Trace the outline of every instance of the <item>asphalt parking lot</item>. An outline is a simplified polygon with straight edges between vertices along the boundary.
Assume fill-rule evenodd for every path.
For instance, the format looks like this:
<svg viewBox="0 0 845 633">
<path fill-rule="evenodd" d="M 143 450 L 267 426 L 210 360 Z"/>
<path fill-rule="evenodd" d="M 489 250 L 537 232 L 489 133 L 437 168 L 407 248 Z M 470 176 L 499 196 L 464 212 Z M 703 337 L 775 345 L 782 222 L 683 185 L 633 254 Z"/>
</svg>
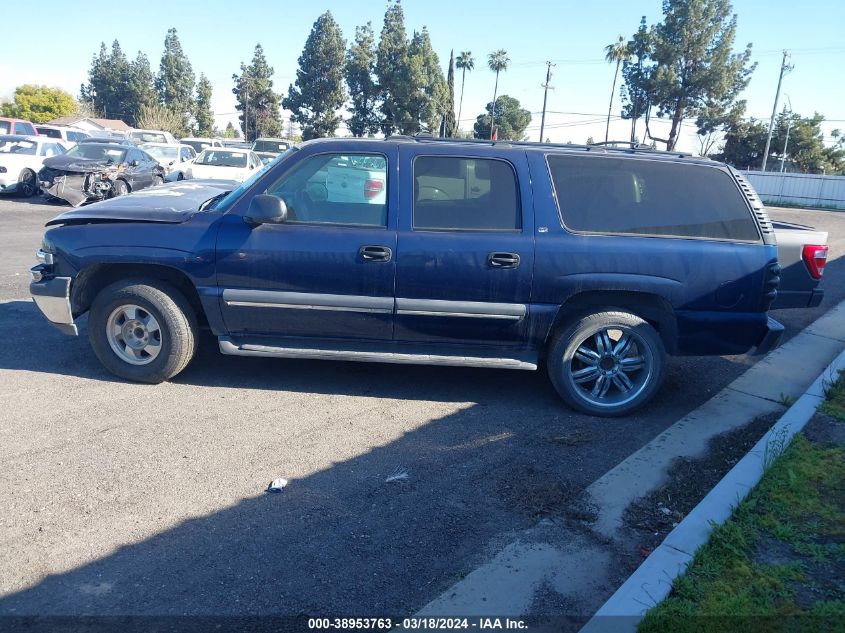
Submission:
<svg viewBox="0 0 845 633">
<path fill-rule="evenodd" d="M 86 337 L 67 338 L 49 326 L 28 298 L 28 273 L 46 221 L 66 207 L 0 197 L 0 326 L 4 334 L 0 367 L 0 614 L 288 615 L 308 614 L 409 615 L 497 552 L 518 531 L 534 524 L 540 514 L 564 515 L 579 491 L 741 374 L 755 360 L 748 357 L 671 358 L 668 378 L 654 403 L 630 418 L 606 420 L 575 414 L 561 404 L 544 373 L 223 357 L 207 337 L 196 360 L 171 383 L 153 386 L 124 383 L 107 374 L 92 355 Z M 794 334 L 845 298 L 845 212 L 772 210 L 772 218 L 811 225 L 830 232 L 830 256 L 825 278 L 826 299 L 820 308 L 773 313 Z M 282 494 L 265 494 L 265 486 L 277 476 L 290 480 Z"/>
</svg>

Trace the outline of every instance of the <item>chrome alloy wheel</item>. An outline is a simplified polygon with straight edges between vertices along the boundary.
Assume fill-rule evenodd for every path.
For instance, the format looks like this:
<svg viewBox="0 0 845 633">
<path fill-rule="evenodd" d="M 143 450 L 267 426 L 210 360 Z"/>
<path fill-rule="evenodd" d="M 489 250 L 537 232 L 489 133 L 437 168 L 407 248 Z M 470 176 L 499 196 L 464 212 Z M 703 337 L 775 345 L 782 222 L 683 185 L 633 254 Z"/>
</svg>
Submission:
<svg viewBox="0 0 845 633">
<path fill-rule="evenodd" d="M 144 365 L 148 364 L 157 358 L 162 348 L 162 336 L 158 321 L 145 309 L 137 305 L 129 304 L 117 307 L 111 313 L 106 324 L 106 334 L 110 347 L 121 360 L 134 365 Z"/>
<path fill-rule="evenodd" d="M 577 394 L 590 404 L 599 407 L 614 407 L 626 404 L 636 398 L 647 386 L 654 370 L 654 359 L 649 347 L 641 336 L 630 328 L 617 326 L 603 329 L 588 336 L 580 342 L 569 365 L 569 378 Z"/>
</svg>

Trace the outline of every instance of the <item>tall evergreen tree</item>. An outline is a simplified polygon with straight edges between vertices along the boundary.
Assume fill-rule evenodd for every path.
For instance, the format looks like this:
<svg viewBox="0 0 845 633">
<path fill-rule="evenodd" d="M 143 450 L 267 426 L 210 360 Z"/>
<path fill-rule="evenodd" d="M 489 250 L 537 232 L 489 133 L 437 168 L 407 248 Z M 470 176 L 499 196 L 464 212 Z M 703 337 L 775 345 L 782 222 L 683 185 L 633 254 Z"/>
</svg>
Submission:
<svg viewBox="0 0 845 633">
<path fill-rule="evenodd" d="M 446 112 L 447 102 L 447 86 L 436 54 L 433 49 L 427 28 L 423 27 L 422 32 L 415 32 L 409 47 L 409 59 L 411 84 L 417 88 L 412 92 L 409 103 L 412 119 L 402 133 L 414 134 L 420 131 L 436 133 Z"/>
<path fill-rule="evenodd" d="M 444 136 L 449 137 L 454 136 L 457 126 L 455 117 L 454 102 L 454 86 L 455 64 L 454 51 L 452 50 L 450 54 L 450 59 L 447 76 L 446 114 L 443 129 Z"/>
<path fill-rule="evenodd" d="M 147 56 L 139 51 L 135 60 L 129 64 L 126 88 L 126 121 L 137 126 L 139 113 L 142 108 L 153 106 L 157 103 L 157 96 L 154 85 L 154 76 Z"/>
<path fill-rule="evenodd" d="M 344 84 L 344 57 L 345 43 L 340 29 L 330 11 L 326 11 L 315 22 L 305 44 L 302 54 L 299 58 L 299 67 L 295 84 L 290 85 L 287 98 L 283 99 L 282 106 L 293 113 L 294 119 L 302 126 L 304 139 L 334 136 L 341 121 L 337 111 L 344 103 L 346 99 Z"/>
<path fill-rule="evenodd" d="M 167 32 L 164 43 L 164 51 L 161 59 L 159 73 L 155 83 L 159 96 L 160 102 L 170 110 L 180 115 L 183 121 L 183 132 L 188 133 L 190 113 L 193 109 L 193 96 L 195 81 L 194 73 L 190 62 L 183 50 L 175 28 L 170 28 Z"/>
<path fill-rule="evenodd" d="M 668 116 L 671 120 L 671 129 L 666 139 L 654 137 L 647 128 L 650 139 L 665 143 L 668 150 L 673 150 L 677 142 L 681 124 L 685 118 L 698 116 L 708 106 L 711 114 L 716 103 L 725 111 L 730 110 L 739 93 L 745 88 L 756 65 L 750 63 L 751 43 L 741 54 L 732 54 L 736 35 L 737 19 L 729 0 L 663 0 L 663 21 L 652 28 L 653 44 L 652 58 L 656 66 L 651 83 L 652 101 L 659 117 Z"/>
<path fill-rule="evenodd" d="M 637 31 L 626 45 L 630 55 L 629 60 L 624 60 L 622 66 L 622 73 L 624 81 L 622 89 L 623 106 L 622 117 L 631 120 L 631 132 L 630 139 L 632 143 L 637 141 L 637 135 L 636 130 L 639 119 L 645 116 L 650 104 L 651 92 L 651 82 L 654 71 L 654 65 L 650 60 L 652 48 L 652 36 L 647 24 L 645 16 L 643 16 Z"/>
<path fill-rule="evenodd" d="M 375 65 L 374 36 L 372 26 L 369 21 L 366 25 L 357 27 L 354 40 L 346 54 L 345 76 L 351 99 L 351 105 L 348 109 L 350 116 L 347 125 L 354 136 L 359 137 L 378 132 L 379 128 L 379 115 L 377 109 L 379 90 L 374 78 Z"/>
<path fill-rule="evenodd" d="M 211 108 L 211 101 L 213 89 L 211 83 L 202 72 L 197 83 L 195 104 L 194 111 L 194 117 L 198 136 L 212 136 L 214 127 L 214 117 Z"/>
<path fill-rule="evenodd" d="M 381 109 L 382 115 L 381 128 L 386 137 L 398 129 L 402 133 L 409 131 L 416 125 L 411 110 L 410 101 L 414 88 L 411 82 L 409 58 L 409 45 L 404 24 L 404 13 L 399 0 L 389 5 L 386 11 L 377 51 L 376 68 L 376 75 L 380 91 Z"/>
<path fill-rule="evenodd" d="M 233 74 L 234 87 L 232 91 L 237 100 L 236 109 L 242 113 L 239 117 L 245 140 L 250 141 L 255 139 L 259 134 L 267 136 L 279 136 L 283 130 L 279 108 L 280 96 L 273 91 L 273 68 L 269 66 L 260 42 L 255 48 L 252 62 L 248 65 L 241 63 L 241 74 Z"/>
<path fill-rule="evenodd" d="M 99 51 L 92 59 L 92 64 L 89 70 L 89 83 L 81 89 L 81 99 L 91 104 L 94 110 L 106 117 L 123 120 L 127 113 L 127 83 L 129 75 L 129 62 L 122 50 L 118 41 L 114 40 L 110 51 L 103 42 Z"/>
</svg>

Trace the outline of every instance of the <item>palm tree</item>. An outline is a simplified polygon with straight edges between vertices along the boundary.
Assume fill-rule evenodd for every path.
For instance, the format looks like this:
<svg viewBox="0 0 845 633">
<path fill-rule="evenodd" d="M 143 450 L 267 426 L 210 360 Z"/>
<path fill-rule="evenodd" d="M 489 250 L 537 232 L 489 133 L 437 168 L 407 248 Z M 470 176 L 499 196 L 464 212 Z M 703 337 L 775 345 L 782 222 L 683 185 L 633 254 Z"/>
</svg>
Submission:
<svg viewBox="0 0 845 633">
<path fill-rule="evenodd" d="M 610 99 L 606 128 L 605 142 L 609 141 L 609 126 L 615 92 L 615 88 L 621 63 L 627 60 L 631 57 L 627 44 L 623 36 L 619 35 L 617 41 L 605 47 L 605 60 L 609 63 L 615 62 L 616 66 Z"/>
<path fill-rule="evenodd" d="M 459 108 L 457 125 L 457 129 L 460 130 L 461 115 L 462 107 L 462 102 L 464 91 L 465 75 L 467 71 L 471 72 L 474 68 L 474 59 L 472 56 L 471 51 L 462 51 L 456 59 L 456 67 L 462 71 L 462 75 L 461 94 L 459 104 Z"/>
<path fill-rule="evenodd" d="M 511 60 L 507 56 L 507 51 L 500 49 L 489 54 L 488 59 L 488 66 L 496 75 L 491 114 L 491 132 L 490 138 L 493 138 L 495 127 L 495 108 L 497 93 L 499 73 L 502 71 L 506 71 Z"/>
</svg>

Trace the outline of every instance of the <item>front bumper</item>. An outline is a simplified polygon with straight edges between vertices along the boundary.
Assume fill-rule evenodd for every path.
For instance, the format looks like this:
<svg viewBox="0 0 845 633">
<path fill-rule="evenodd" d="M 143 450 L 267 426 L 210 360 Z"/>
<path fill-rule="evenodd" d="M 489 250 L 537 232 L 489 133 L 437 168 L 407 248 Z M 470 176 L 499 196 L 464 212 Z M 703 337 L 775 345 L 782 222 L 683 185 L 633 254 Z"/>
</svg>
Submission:
<svg viewBox="0 0 845 633">
<path fill-rule="evenodd" d="M 756 347 L 751 353 L 753 355 L 764 355 L 778 347 L 782 339 L 785 329 L 783 325 L 769 316 L 767 320 L 766 330 L 764 334 L 761 338 Z"/>
<path fill-rule="evenodd" d="M 42 279 L 35 281 L 41 274 L 43 269 L 41 265 L 33 267 L 30 271 L 34 279 L 30 284 L 30 292 L 35 303 L 49 322 L 65 334 L 74 336 L 78 335 L 77 327 L 74 321 L 70 301 L 70 287 L 72 279 L 68 277 L 57 277 L 50 279 Z"/>
</svg>

